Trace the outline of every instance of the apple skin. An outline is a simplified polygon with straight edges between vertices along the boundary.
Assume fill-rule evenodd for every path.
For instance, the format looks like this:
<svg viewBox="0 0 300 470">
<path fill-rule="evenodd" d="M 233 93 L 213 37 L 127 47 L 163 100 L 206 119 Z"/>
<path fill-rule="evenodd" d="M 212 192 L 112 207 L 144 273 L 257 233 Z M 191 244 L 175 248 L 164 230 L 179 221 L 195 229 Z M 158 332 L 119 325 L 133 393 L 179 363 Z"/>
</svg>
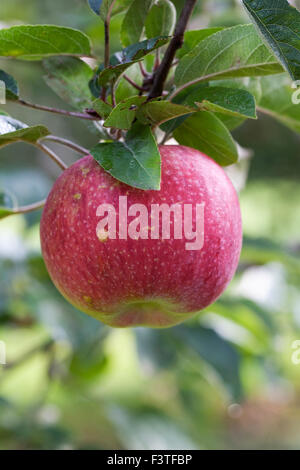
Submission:
<svg viewBox="0 0 300 470">
<path fill-rule="evenodd" d="M 152 328 L 173 326 L 189 318 L 215 301 L 224 290 L 234 275 L 238 263 L 242 240 L 242 228 L 239 201 L 232 184 L 223 169 L 210 158 L 189 146 L 160 146 L 162 161 L 162 174 L 161 189 L 144 191 L 119 182 L 102 169 L 90 154 L 83 157 L 62 173 L 54 185 L 48 197 L 41 220 L 41 243 L 43 256 L 50 275 L 57 288 L 68 301 L 82 311 L 113 327 L 147 326 Z M 201 250 L 188 251 L 185 247 L 186 239 L 176 240 L 171 229 L 171 240 L 161 240 L 108 239 L 104 242 L 97 239 L 96 228 L 100 218 L 96 216 L 97 207 L 103 203 L 109 203 L 118 208 L 119 196 L 127 196 L 128 206 L 138 203 L 146 206 L 150 212 L 150 205 L 166 203 L 170 205 L 175 203 L 196 204 L 205 203 L 204 216 L 204 244 Z"/>
</svg>

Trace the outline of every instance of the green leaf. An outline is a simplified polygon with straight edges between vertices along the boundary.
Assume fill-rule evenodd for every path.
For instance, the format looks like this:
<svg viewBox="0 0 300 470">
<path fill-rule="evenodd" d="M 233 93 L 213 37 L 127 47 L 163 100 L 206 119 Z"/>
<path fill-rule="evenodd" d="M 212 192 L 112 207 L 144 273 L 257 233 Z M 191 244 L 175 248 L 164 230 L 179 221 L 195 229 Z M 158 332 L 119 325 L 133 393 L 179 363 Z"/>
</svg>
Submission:
<svg viewBox="0 0 300 470">
<path fill-rule="evenodd" d="M 10 209 L 3 207 L 0 206 L 0 220 L 6 217 L 14 214 L 14 211 L 11 209 Z"/>
<path fill-rule="evenodd" d="M 97 99 L 93 101 L 92 106 L 95 111 L 103 118 L 107 118 L 113 109 L 111 105 L 105 102 L 101 99 Z"/>
<path fill-rule="evenodd" d="M 176 56 L 179 58 L 181 58 L 188 53 L 194 49 L 202 40 L 223 29 L 225 29 L 221 27 L 214 27 L 210 28 L 197 30 L 186 31 L 184 35 L 184 41 L 182 47 L 177 51 Z"/>
<path fill-rule="evenodd" d="M 256 119 L 255 100 L 253 96 L 248 91 L 227 88 L 223 87 L 206 87 L 189 96 L 189 100 L 194 100 L 194 102 L 199 108 L 203 110 L 225 114 L 236 117 Z"/>
<path fill-rule="evenodd" d="M 100 8 L 103 0 L 88 0 L 88 3 L 93 12 L 97 14 L 98 15 L 100 15 Z"/>
<path fill-rule="evenodd" d="M 146 19 L 145 25 L 146 35 L 149 38 L 160 36 L 167 36 L 172 34 L 176 21 L 176 9 L 174 5 L 171 1 L 167 0 L 158 0 L 151 8 Z"/>
<path fill-rule="evenodd" d="M 282 72 L 282 68 L 273 55 L 262 42 L 255 29 L 254 25 L 241 25 L 222 30 L 201 41 L 199 45 L 181 59 L 177 67 L 175 74 L 175 83 L 179 88 L 183 85 L 188 86 L 202 81 L 215 80 L 232 77 L 255 76 L 259 76 L 273 74 Z"/>
<path fill-rule="evenodd" d="M 75 29 L 57 26 L 47 25 L 22 25 L 0 30 L 0 56 L 16 58 L 26 60 L 40 60 L 45 57 L 49 56 L 58 55 L 91 56 L 91 48 L 89 38 L 83 33 Z"/>
<path fill-rule="evenodd" d="M 0 147 L 10 144 L 14 142 L 23 141 L 31 143 L 34 143 L 41 138 L 46 136 L 50 134 L 49 130 L 45 127 L 40 125 L 29 127 L 23 123 L 12 118 L 10 116 L 0 115 Z"/>
<path fill-rule="evenodd" d="M 12 206 L 13 204 L 13 202 L 10 196 L 4 190 L 0 189 L 0 219 L 4 218 L 10 215 L 14 214 L 14 210 Z"/>
<path fill-rule="evenodd" d="M 177 117 L 185 115 L 190 114 L 197 111 L 197 109 L 177 104 L 167 101 L 150 101 L 141 106 L 137 112 L 137 118 L 144 124 L 156 125 L 160 125 L 165 122 L 173 119 Z"/>
<path fill-rule="evenodd" d="M 137 92 L 136 88 L 131 85 L 124 77 L 121 77 L 116 87 L 115 93 L 116 101 L 117 103 L 126 99 L 131 96 L 135 96 Z M 134 63 L 133 65 L 129 67 L 126 71 L 126 76 L 128 77 L 139 86 L 142 86 L 143 82 L 143 79 L 138 63 Z"/>
<path fill-rule="evenodd" d="M 300 80 L 300 12 L 295 8 L 289 5 L 288 1 L 284 0 L 276 0 L 276 2 L 271 2 L 268 0 L 243 0 L 244 5 L 254 23 L 258 28 L 264 40 L 269 46 L 285 69 L 287 70 L 293 80 Z"/>
<path fill-rule="evenodd" d="M 174 336 L 181 340 L 184 346 L 194 354 L 202 359 L 214 369 L 236 399 L 240 399 L 242 391 L 239 374 L 240 364 L 240 358 L 237 352 L 232 345 L 212 329 L 199 326 L 179 326 L 172 329 Z"/>
<path fill-rule="evenodd" d="M 209 156 L 222 166 L 230 165 L 236 162 L 238 158 L 237 148 L 230 133 L 223 123 L 212 113 L 208 112 L 199 112 L 186 119 L 174 132 L 174 137 L 180 144 L 195 148 Z"/>
<path fill-rule="evenodd" d="M 255 334 L 258 328 L 257 321 L 264 327 L 262 332 L 266 337 L 266 332 L 274 334 L 276 333 L 276 325 L 273 317 L 271 313 L 247 298 L 239 297 L 226 298 L 222 297 L 216 302 L 207 308 L 206 310 L 223 316 L 248 329 Z M 262 341 L 267 338 L 261 337 Z"/>
<path fill-rule="evenodd" d="M 121 41 L 123 46 L 127 46 L 133 43 L 140 41 L 143 31 L 145 22 L 147 15 L 152 3 L 152 0 L 133 0 L 124 18 L 121 28 Z"/>
<path fill-rule="evenodd" d="M 129 67 L 136 62 L 140 60 L 146 55 L 165 44 L 169 41 L 169 37 L 157 37 L 149 40 L 145 40 L 139 43 L 131 45 L 121 51 L 114 54 L 110 57 L 110 64 L 108 68 L 104 69 L 103 65 L 100 66 L 96 74 L 98 77 L 98 82 L 101 87 L 112 81 L 114 81 Z"/>
<path fill-rule="evenodd" d="M 47 74 L 44 78 L 48 86 L 62 99 L 76 109 L 81 110 L 90 107 L 93 99 L 88 83 L 91 79 L 93 75 L 92 69 L 83 61 L 75 57 L 66 57 L 58 56 L 43 60 L 43 65 L 47 73 Z"/>
<path fill-rule="evenodd" d="M 124 101 L 120 103 L 113 109 L 108 117 L 104 123 L 104 127 L 114 127 L 114 128 L 127 130 L 130 129 L 131 125 L 135 118 L 137 110 L 139 106 L 146 101 L 147 97 L 145 96 L 133 96 Z"/>
<path fill-rule="evenodd" d="M 173 98 L 172 103 L 190 106 L 194 106 L 194 101 L 189 101 L 189 96 L 196 92 L 196 91 L 209 86 L 208 82 L 203 84 L 196 84 L 184 89 L 180 92 Z M 182 122 L 187 119 L 188 115 L 183 115 L 179 117 L 168 121 L 167 121 L 160 126 L 163 131 L 167 134 L 171 134 Z"/>
<path fill-rule="evenodd" d="M 104 22 L 106 18 L 110 7 L 113 2 L 113 0 L 88 0 L 88 3 L 92 11 L 102 18 Z M 111 14 L 111 16 L 120 13 L 128 8 L 129 5 L 132 0 L 118 0 L 114 6 L 113 7 Z"/>
<path fill-rule="evenodd" d="M 133 187 L 146 190 L 152 189 L 155 190 L 160 190 L 161 167 L 161 163 L 159 151 L 157 145 L 149 127 L 140 125 L 139 123 L 135 123 L 127 134 L 124 142 L 101 143 L 95 146 L 90 152 L 95 159 L 103 168 L 107 172 L 117 179 Z"/>
<path fill-rule="evenodd" d="M 19 96 L 19 90 L 18 85 L 16 81 L 13 77 L 2 70 L 0 70 L 0 81 L 4 82 L 5 86 L 6 99 L 9 100 L 17 100 Z"/>
<path fill-rule="evenodd" d="M 293 102 L 293 94 L 298 103 L 300 103 L 300 91 L 292 88 L 289 78 L 286 74 L 284 74 L 274 77 L 262 77 L 260 80 L 260 84 L 262 93 L 260 101 L 258 103 L 258 110 L 270 115 L 291 129 L 299 133 L 300 133 L 300 105 Z"/>
</svg>

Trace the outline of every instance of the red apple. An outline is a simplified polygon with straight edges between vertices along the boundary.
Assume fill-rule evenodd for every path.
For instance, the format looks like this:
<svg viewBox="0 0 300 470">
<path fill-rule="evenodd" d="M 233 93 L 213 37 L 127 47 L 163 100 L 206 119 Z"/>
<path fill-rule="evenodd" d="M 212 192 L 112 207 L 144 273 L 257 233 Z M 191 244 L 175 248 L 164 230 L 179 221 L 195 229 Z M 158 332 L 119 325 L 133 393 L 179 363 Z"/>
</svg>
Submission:
<svg viewBox="0 0 300 470">
<path fill-rule="evenodd" d="M 140 190 L 119 182 L 102 169 L 90 154 L 84 157 L 65 170 L 55 183 L 46 203 L 41 222 L 41 242 L 43 255 L 52 280 L 62 294 L 77 308 L 111 326 L 118 327 L 138 326 L 167 327 L 180 323 L 216 300 L 224 290 L 234 274 L 239 260 L 242 236 L 240 208 L 237 196 L 232 184 L 222 168 L 207 156 L 194 149 L 182 146 L 161 146 L 160 150 L 162 161 L 162 181 L 160 190 Z M 111 204 L 118 212 L 119 196 L 127 196 L 128 207 L 134 204 L 143 204 L 151 213 L 152 204 L 188 204 L 194 207 L 198 204 L 204 207 L 204 242 L 201 249 L 187 249 L 187 238 L 176 239 L 172 230 L 175 221 L 172 219 L 170 239 L 152 239 L 150 234 L 147 239 L 120 239 L 118 224 L 115 239 L 110 238 L 104 230 L 99 230 L 99 206 L 104 203 Z M 195 230 L 196 218 L 193 208 L 192 221 Z M 128 226 L 134 218 L 128 217 Z"/>
</svg>

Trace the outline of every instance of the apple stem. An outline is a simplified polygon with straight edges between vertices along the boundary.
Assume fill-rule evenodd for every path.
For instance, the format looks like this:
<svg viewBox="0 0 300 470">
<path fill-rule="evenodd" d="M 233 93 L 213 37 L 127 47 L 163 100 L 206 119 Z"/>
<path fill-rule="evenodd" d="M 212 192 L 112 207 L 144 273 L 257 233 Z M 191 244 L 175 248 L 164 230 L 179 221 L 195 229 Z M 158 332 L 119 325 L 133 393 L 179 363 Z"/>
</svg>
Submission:
<svg viewBox="0 0 300 470">
<path fill-rule="evenodd" d="M 66 164 L 60 159 L 56 153 L 40 142 L 42 141 L 40 140 L 34 145 L 48 155 L 62 170 L 64 170 L 68 168 Z"/>
<path fill-rule="evenodd" d="M 88 149 L 85 148 L 67 139 L 52 135 L 48 135 L 39 140 L 41 141 L 39 142 L 47 140 L 55 142 L 66 146 L 70 148 L 83 155 L 88 155 L 89 153 Z"/>
<path fill-rule="evenodd" d="M 187 25 L 191 15 L 196 3 L 196 0 L 186 0 L 182 9 L 180 16 L 176 25 L 173 38 L 171 40 L 160 65 L 154 74 L 154 78 L 152 87 L 148 96 L 148 100 L 161 96 L 163 91 L 164 85 L 173 62 L 177 50 L 182 47 L 184 35 Z"/>
<path fill-rule="evenodd" d="M 91 115 L 87 113 L 77 112 L 60 109 L 32 103 L 24 100 L 20 98 L 17 102 L 22 105 L 28 107 L 35 109 L 53 113 L 67 116 L 96 121 L 101 119 L 99 116 Z"/>
</svg>

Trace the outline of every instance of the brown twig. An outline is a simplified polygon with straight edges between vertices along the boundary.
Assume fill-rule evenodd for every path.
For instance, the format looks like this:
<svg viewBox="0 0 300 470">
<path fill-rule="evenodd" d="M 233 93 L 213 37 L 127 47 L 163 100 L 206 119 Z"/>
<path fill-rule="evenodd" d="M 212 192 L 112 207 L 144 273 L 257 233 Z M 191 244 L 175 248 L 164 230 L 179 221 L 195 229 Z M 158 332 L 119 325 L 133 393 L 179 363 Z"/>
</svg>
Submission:
<svg viewBox="0 0 300 470">
<path fill-rule="evenodd" d="M 41 208 L 45 205 L 46 199 L 24 206 L 21 206 L 17 208 L 14 208 L 8 210 L 11 212 L 11 215 L 18 214 L 24 214 L 37 210 Z"/>
<path fill-rule="evenodd" d="M 171 40 L 160 65 L 154 75 L 154 79 L 152 87 L 148 96 L 148 100 L 161 96 L 163 91 L 164 85 L 171 67 L 177 50 L 181 47 L 183 43 L 184 33 L 196 2 L 196 0 L 186 0 L 177 23 L 172 40 Z"/>
<path fill-rule="evenodd" d="M 143 77 L 148 77 L 149 74 L 148 74 L 144 68 L 143 64 L 140 60 L 138 63 L 138 64 L 140 68 L 141 73 Z"/>
<path fill-rule="evenodd" d="M 139 85 L 132 80 L 125 74 L 123 76 L 127 81 L 129 83 L 135 88 L 140 91 L 145 91 L 143 87 Z"/>
<path fill-rule="evenodd" d="M 75 112 L 61 109 L 49 107 L 47 106 L 35 104 L 24 100 L 20 98 L 17 102 L 22 105 L 28 107 L 35 109 L 66 116 L 79 118 L 89 120 L 99 120 L 100 118 L 96 116 L 90 115 L 86 113 L 79 112 Z"/>
<path fill-rule="evenodd" d="M 67 169 L 67 165 L 57 156 L 55 152 L 50 149 L 41 142 L 41 140 L 40 140 L 34 145 L 48 155 L 59 167 L 63 170 Z"/>
<path fill-rule="evenodd" d="M 42 141 L 52 141 L 66 146 L 70 148 L 83 155 L 87 155 L 89 153 L 88 149 L 85 148 L 67 139 L 52 135 L 48 135 L 39 140 Z"/>
</svg>

